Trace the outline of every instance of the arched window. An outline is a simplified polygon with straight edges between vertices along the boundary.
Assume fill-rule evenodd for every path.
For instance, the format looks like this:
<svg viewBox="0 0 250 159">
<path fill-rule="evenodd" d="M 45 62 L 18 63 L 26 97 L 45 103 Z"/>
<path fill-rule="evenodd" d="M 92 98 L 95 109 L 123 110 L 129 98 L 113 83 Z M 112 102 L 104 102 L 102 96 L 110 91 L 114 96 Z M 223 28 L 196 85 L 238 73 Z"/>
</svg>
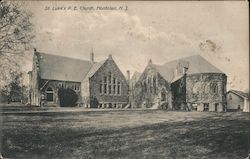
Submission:
<svg viewBox="0 0 250 159">
<path fill-rule="evenodd" d="M 111 72 L 109 72 L 108 79 L 108 83 L 111 84 L 112 77 Z"/>
<path fill-rule="evenodd" d="M 217 83 L 212 83 L 211 86 L 212 93 L 216 94 L 217 92 L 218 94 L 218 87 Z"/>
<path fill-rule="evenodd" d="M 99 91 L 101 95 L 103 91 L 102 92 L 103 88 L 102 89 L 103 85 L 102 80 L 100 80 L 100 84 Z"/>
<path fill-rule="evenodd" d="M 105 77 L 103 79 L 104 83 L 103 86 L 104 84 L 103 93 L 106 94 L 107 92 L 107 76 L 103 76 Z"/>
<path fill-rule="evenodd" d="M 121 93 L 121 83 L 119 81 L 117 84 L 117 94 L 120 95 Z"/>
<path fill-rule="evenodd" d="M 49 101 L 53 101 L 53 93 L 54 93 L 52 88 L 50 87 L 48 87 L 46 91 L 46 100 Z"/>
</svg>

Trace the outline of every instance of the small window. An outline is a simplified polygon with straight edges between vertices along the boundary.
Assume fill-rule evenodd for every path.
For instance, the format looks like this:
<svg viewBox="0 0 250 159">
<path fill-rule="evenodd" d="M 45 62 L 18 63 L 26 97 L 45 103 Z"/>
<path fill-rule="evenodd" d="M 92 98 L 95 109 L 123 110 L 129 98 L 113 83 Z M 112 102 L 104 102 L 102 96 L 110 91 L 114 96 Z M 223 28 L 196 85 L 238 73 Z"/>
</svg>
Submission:
<svg viewBox="0 0 250 159">
<path fill-rule="evenodd" d="M 212 83 L 211 86 L 212 93 L 216 93 L 214 94 L 218 93 L 218 87 L 217 83 Z"/>
<path fill-rule="evenodd" d="M 104 76 L 104 83 L 107 83 L 107 78 L 108 77 Z"/>
<path fill-rule="evenodd" d="M 110 71 L 109 73 L 108 80 L 109 84 L 111 84 L 111 82 L 112 76 Z"/>
<path fill-rule="evenodd" d="M 116 85 L 113 85 L 113 94 L 116 94 Z"/>
<path fill-rule="evenodd" d="M 112 88 L 110 84 L 108 87 L 109 94 L 112 94 Z"/>
<path fill-rule="evenodd" d="M 113 80 L 113 84 L 116 84 L 116 78 L 114 76 Z"/>
<path fill-rule="evenodd" d="M 233 95 L 229 94 L 229 100 L 232 100 L 232 96 Z"/>
<path fill-rule="evenodd" d="M 239 104 L 238 106 L 238 110 L 242 109 L 241 108 Z"/>
<path fill-rule="evenodd" d="M 204 111 L 209 111 L 209 103 L 204 103 Z"/>
<path fill-rule="evenodd" d="M 99 89 L 100 93 L 102 93 L 102 88 L 103 84 L 101 82 L 100 84 L 100 88 Z"/>
<path fill-rule="evenodd" d="M 107 91 L 107 84 L 104 84 L 104 92 L 106 95 Z"/>
<path fill-rule="evenodd" d="M 122 83 L 118 82 L 117 89 L 117 94 L 120 95 L 121 93 L 121 84 Z"/>
<path fill-rule="evenodd" d="M 193 110 L 197 111 L 197 104 L 195 103 L 192 104 Z"/>
</svg>

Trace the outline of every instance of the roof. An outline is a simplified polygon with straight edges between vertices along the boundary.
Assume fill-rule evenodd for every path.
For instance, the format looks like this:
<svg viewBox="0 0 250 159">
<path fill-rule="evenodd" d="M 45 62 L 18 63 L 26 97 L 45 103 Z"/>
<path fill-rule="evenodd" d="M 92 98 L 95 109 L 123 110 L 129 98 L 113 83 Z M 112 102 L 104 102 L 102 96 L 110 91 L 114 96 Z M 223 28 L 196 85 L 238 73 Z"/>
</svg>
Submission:
<svg viewBox="0 0 250 159">
<path fill-rule="evenodd" d="M 172 83 L 179 80 L 180 79 L 185 75 L 180 75 L 175 77 L 174 76 L 174 80 L 173 78 L 171 82 Z"/>
<path fill-rule="evenodd" d="M 175 69 L 178 64 L 180 63 L 185 66 L 188 67 L 187 74 L 205 73 L 221 73 L 225 74 L 222 71 L 213 65 L 208 61 L 206 59 L 199 55 L 195 55 L 187 57 L 186 57 L 179 59 L 168 62 L 163 65 L 171 69 Z"/>
<path fill-rule="evenodd" d="M 243 98 L 248 98 L 249 100 L 249 93 L 242 92 L 242 91 L 235 90 L 231 90 L 229 91 L 228 92 L 228 93 L 231 92 Z"/>
<path fill-rule="evenodd" d="M 142 74 L 142 73 L 135 71 L 132 77 L 131 76 L 131 81 L 133 81 L 137 82 Z"/>
<path fill-rule="evenodd" d="M 39 63 L 39 68 L 40 76 L 42 79 L 57 80 L 68 81 L 81 82 L 87 74 L 92 66 L 93 65 L 91 61 L 77 59 L 66 57 L 38 52 L 36 52 L 37 57 L 38 55 Z"/>
<path fill-rule="evenodd" d="M 151 64 L 152 67 L 155 68 L 158 73 L 160 73 L 160 74 L 164 79 L 168 81 L 172 81 L 172 80 L 174 77 L 174 69 L 172 69 L 168 67 L 160 65 Z"/>
<path fill-rule="evenodd" d="M 171 61 L 166 63 L 162 65 L 150 64 L 153 68 L 155 68 L 157 72 L 159 72 L 164 79 L 170 82 L 173 82 L 181 78 L 183 76 L 178 76 L 176 78 L 174 74 L 177 66 L 180 65 L 183 67 L 184 67 L 188 68 L 186 73 L 188 74 L 207 73 L 220 73 L 225 74 L 201 56 L 199 55 L 194 55 L 192 56 L 186 57 Z"/>
<path fill-rule="evenodd" d="M 88 77 L 89 78 L 93 76 L 96 72 L 106 61 L 107 60 L 102 60 L 104 61 L 96 62 L 94 63 L 87 74 L 84 78 Z"/>
</svg>

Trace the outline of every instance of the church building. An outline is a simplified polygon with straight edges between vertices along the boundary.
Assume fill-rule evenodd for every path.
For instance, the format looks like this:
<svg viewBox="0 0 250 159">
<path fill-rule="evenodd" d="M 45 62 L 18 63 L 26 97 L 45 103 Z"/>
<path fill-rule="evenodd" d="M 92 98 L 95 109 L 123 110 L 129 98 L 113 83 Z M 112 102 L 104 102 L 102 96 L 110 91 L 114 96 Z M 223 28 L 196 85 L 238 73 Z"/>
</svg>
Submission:
<svg viewBox="0 0 250 159">
<path fill-rule="evenodd" d="M 144 71 L 135 85 L 133 91 L 134 98 L 132 100 L 132 107 L 135 106 L 143 108 L 161 109 L 176 110 L 184 110 L 207 111 L 224 111 L 226 106 L 226 89 L 227 77 L 224 73 L 209 62 L 200 55 L 191 56 L 179 59 L 160 65 L 153 64 L 152 60 L 150 60 Z"/>
<path fill-rule="evenodd" d="M 128 90 L 129 88 L 127 80 L 116 64 L 111 55 L 109 55 L 107 59 L 99 62 L 94 62 L 94 55 L 93 50 L 90 55 L 90 60 L 83 60 L 66 57 L 38 52 L 35 48 L 33 58 L 33 66 L 32 71 L 29 72 L 30 82 L 30 105 L 47 106 L 82 106 L 88 108 L 124 108 L 128 103 Z"/>
</svg>

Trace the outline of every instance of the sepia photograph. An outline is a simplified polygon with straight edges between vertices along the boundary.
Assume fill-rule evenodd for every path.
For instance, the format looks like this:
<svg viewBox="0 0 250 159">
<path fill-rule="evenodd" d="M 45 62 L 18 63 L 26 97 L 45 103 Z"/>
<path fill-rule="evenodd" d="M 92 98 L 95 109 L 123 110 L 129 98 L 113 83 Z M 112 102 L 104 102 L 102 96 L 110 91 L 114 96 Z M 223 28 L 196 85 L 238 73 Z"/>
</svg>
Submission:
<svg viewBox="0 0 250 159">
<path fill-rule="evenodd" d="M 0 4 L 0 159 L 138 159 L 249 159 L 250 155 L 249 60 L 249 5 L 247 1 L 14 1 L 2 0 Z"/>
</svg>

